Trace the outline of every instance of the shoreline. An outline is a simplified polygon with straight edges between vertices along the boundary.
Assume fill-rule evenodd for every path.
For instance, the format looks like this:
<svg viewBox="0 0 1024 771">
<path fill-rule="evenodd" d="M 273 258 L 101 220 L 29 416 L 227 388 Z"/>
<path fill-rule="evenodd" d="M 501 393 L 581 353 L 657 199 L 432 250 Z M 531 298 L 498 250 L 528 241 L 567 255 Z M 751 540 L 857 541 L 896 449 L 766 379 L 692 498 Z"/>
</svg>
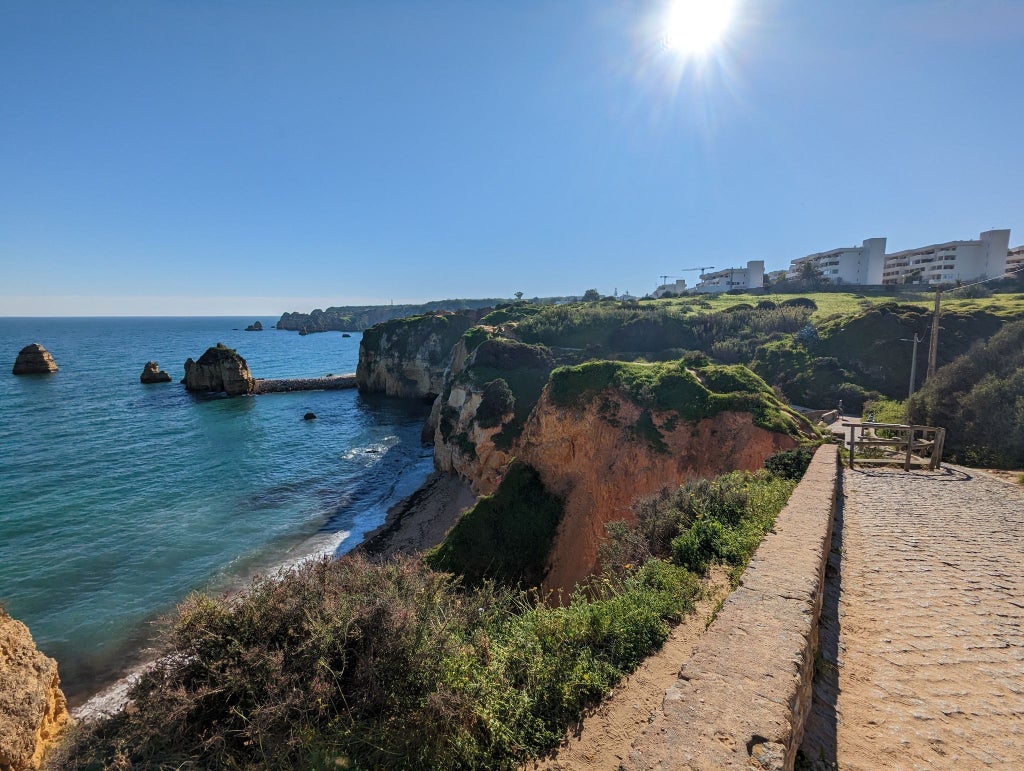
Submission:
<svg viewBox="0 0 1024 771">
<path fill-rule="evenodd" d="M 384 522 L 364 535 L 361 541 L 342 555 L 360 553 L 380 562 L 399 555 L 407 555 L 423 551 L 439 544 L 464 511 L 475 502 L 476 498 L 465 481 L 453 474 L 433 471 L 413 493 L 393 504 L 387 511 Z M 144 673 L 155 665 L 159 657 L 145 657 L 148 645 L 134 652 L 139 659 L 123 675 L 87 698 L 69 711 L 76 720 L 92 720 L 112 716 L 127 705 L 129 689 Z M 332 544 L 328 550 L 321 548 L 280 563 L 276 571 L 288 571 L 308 560 L 334 554 L 338 544 Z M 253 575 L 243 582 L 246 586 Z"/>
</svg>

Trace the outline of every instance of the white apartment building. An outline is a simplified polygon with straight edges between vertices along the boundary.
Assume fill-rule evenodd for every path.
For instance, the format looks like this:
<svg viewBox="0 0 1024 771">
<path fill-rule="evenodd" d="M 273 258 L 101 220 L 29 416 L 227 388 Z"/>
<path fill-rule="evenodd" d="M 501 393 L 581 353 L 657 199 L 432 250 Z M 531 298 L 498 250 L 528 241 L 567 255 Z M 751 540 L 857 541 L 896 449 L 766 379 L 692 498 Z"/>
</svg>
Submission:
<svg viewBox="0 0 1024 771">
<path fill-rule="evenodd" d="M 805 264 L 810 262 L 819 270 L 824 278 L 833 284 L 882 284 L 885 256 L 886 238 L 871 238 L 863 241 L 861 247 L 845 247 L 817 253 L 793 260 L 785 278 L 789 280 L 798 279 Z"/>
<path fill-rule="evenodd" d="M 1017 271 L 1024 269 L 1024 245 L 1009 249 L 1006 264 L 1006 272 Z"/>
<path fill-rule="evenodd" d="M 748 261 L 746 268 L 731 268 L 700 275 L 701 281 L 693 288 L 696 293 L 722 293 L 734 289 L 761 289 L 764 284 L 764 260 L 759 260 Z"/>
<path fill-rule="evenodd" d="M 1008 262 L 1010 229 L 1002 230 L 991 230 L 981 233 L 978 240 L 946 242 L 898 252 L 886 255 L 884 268 L 881 279 L 882 284 L 898 284 L 910 281 L 931 284 L 959 281 L 971 281 L 1004 275 Z"/>
</svg>

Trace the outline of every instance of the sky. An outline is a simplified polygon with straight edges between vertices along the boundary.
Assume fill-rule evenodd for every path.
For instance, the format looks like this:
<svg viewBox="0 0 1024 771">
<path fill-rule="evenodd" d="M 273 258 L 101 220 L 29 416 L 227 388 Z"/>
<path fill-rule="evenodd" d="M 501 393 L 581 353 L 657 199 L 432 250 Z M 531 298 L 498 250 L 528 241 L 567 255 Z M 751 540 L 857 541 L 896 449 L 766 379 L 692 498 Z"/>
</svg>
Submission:
<svg viewBox="0 0 1024 771">
<path fill-rule="evenodd" d="M 409 3 L 393 0 L 0 0 L 0 315 L 272 315 L 333 305 L 412 302 L 459 297 L 504 297 L 652 291 L 664 275 L 696 281 L 698 266 L 735 267 L 763 258 L 768 270 L 783 268 L 794 258 L 884 235 L 891 250 L 973 237 L 992 227 L 1012 228 L 1011 245 L 1024 244 L 1024 0 L 736 0 L 732 24 L 704 54 L 689 56 L 666 42 L 666 0 L 435 0 Z"/>
</svg>

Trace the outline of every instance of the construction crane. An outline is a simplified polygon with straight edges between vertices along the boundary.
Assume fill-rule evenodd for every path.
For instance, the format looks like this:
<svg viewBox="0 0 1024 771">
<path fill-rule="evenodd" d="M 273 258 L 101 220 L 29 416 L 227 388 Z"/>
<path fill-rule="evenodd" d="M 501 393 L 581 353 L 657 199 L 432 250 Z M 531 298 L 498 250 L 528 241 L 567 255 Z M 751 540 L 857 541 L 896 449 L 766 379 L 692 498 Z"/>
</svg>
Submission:
<svg viewBox="0 0 1024 771">
<path fill-rule="evenodd" d="M 684 267 L 683 270 L 684 273 L 688 273 L 692 270 L 699 270 L 701 275 L 703 275 L 703 271 L 708 270 L 714 270 L 716 266 L 712 265 L 701 265 L 697 267 Z"/>
<path fill-rule="evenodd" d="M 681 276 L 660 275 L 662 286 L 666 285 L 669 278 L 675 279 L 682 278 Z"/>
</svg>

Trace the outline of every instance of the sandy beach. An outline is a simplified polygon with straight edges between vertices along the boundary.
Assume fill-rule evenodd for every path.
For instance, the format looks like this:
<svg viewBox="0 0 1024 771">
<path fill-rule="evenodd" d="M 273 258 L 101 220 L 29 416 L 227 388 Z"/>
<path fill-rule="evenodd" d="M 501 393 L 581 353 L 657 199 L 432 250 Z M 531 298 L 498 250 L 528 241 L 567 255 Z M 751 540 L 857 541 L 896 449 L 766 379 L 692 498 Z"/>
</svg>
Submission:
<svg viewBox="0 0 1024 771">
<path fill-rule="evenodd" d="M 426 550 L 438 545 L 463 512 L 475 502 L 476 498 L 467 482 L 455 475 L 438 472 L 433 472 L 415 493 L 390 508 L 382 525 L 367 534 L 362 543 L 353 550 L 381 560 L 394 556 L 410 554 Z"/>
</svg>

